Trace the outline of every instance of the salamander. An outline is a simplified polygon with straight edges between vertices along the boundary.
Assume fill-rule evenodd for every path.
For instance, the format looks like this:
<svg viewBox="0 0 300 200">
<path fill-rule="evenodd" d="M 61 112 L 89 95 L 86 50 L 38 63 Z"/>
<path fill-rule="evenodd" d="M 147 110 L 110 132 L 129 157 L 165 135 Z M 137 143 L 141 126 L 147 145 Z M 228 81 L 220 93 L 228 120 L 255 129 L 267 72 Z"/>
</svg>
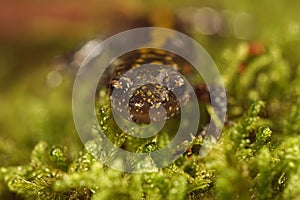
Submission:
<svg viewBox="0 0 300 200">
<path fill-rule="evenodd" d="M 114 70 L 109 79 L 109 92 L 112 104 L 121 114 L 126 112 L 126 107 L 128 107 L 130 114 L 127 118 L 133 121 L 146 124 L 152 121 L 159 121 L 168 119 L 176 115 L 180 112 L 180 105 L 185 105 L 189 100 L 189 96 L 183 76 L 181 75 L 183 72 L 183 68 L 191 67 L 187 61 L 179 56 L 165 50 L 157 49 L 144 48 L 130 52 L 122 56 L 112 64 L 114 69 Z M 147 63 L 148 67 L 142 67 Z M 131 72 L 132 68 L 136 71 Z"/>
</svg>

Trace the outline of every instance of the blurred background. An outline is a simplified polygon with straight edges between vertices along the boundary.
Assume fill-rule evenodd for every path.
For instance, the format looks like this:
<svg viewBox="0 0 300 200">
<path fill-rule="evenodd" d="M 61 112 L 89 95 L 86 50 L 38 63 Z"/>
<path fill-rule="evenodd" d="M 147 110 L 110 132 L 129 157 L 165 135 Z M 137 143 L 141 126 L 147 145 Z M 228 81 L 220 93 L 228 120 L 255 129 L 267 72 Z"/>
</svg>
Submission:
<svg viewBox="0 0 300 200">
<path fill-rule="evenodd" d="M 210 1 L 184 0 L 164 1 L 154 0 L 146 1 L 130 0 L 126 1 L 116 0 L 104 1 L 100 0 L 82 1 L 77 0 L 69 1 L 35 1 L 1 0 L 0 5 L 0 159 L 2 165 L 20 164 L 28 161 L 30 152 L 35 144 L 41 140 L 45 140 L 51 144 L 58 144 L 67 145 L 75 155 L 82 146 L 74 126 L 71 109 L 72 86 L 76 72 L 86 50 L 93 41 L 104 39 L 118 32 L 136 27 L 153 26 L 160 26 L 176 29 L 191 36 L 202 44 L 218 65 L 221 73 L 227 68 L 222 65 L 221 55 L 224 50 L 234 48 L 241 42 L 253 42 L 262 41 L 266 42 L 290 40 L 284 44 L 284 54 L 297 64 L 300 60 L 298 54 L 300 47 L 299 37 L 300 26 L 299 1 L 293 0 L 285 1 L 281 0 L 273 1 L 269 0 L 253 1 Z M 258 44 L 255 49 L 263 49 Z M 172 24 L 169 19 L 173 19 Z"/>
</svg>

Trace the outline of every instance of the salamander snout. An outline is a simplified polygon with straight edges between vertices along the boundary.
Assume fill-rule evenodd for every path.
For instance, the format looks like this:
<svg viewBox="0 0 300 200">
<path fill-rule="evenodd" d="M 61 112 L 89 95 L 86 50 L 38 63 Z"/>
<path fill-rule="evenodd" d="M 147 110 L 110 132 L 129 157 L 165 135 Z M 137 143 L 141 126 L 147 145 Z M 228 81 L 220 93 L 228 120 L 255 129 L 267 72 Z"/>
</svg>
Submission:
<svg viewBox="0 0 300 200">
<path fill-rule="evenodd" d="M 149 83 L 138 88 L 134 91 L 129 101 L 129 107 L 131 116 L 134 121 L 144 123 L 149 123 L 152 121 L 160 121 L 165 120 L 179 113 L 180 109 L 180 103 L 175 94 L 167 88 L 159 84 L 154 83 Z"/>
</svg>

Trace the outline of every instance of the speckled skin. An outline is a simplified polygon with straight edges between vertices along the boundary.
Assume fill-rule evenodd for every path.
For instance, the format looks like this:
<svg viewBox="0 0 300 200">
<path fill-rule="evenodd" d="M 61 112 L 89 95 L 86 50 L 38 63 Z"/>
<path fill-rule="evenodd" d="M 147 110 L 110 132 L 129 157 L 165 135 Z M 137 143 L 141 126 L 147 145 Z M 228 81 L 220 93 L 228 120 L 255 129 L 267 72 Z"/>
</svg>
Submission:
<svg viewBox="0 0 300 200">
<path fill-rule="evenodd" d="M 180 104 L 183 105 L 189 101 L 189 97 L 183 77 L 180 73 L 184 67 L 192 67 L 184 59 L 170 52 L 158 49 L 139 49 L 124 55 L 111 64 L 114 69 L 109 78 L 109 88 L 112 105 L 118 112 L 129 120 L 136 122 L 148 124 L 153 121 L 159 121 L 171 118 L 172 117 L 180 112 Z"/>
</svg>

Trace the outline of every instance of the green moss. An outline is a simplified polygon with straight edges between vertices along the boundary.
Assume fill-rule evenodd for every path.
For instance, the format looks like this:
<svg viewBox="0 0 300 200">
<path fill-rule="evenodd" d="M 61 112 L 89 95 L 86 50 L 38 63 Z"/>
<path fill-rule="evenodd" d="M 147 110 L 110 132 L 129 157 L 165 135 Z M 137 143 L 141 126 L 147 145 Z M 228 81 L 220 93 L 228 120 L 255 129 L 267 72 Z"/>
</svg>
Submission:
<svg viewBox="0 0 300 200">
<path fill-rule="evenodd" d="M 0 136 L 0 199 L 148 199 L 186 199 L 190 200 L 197 199 L 300 199 L 300 127 L 299 123 L 300 117 L 300 81 L 299 44 L 299 34 L 292 36 L 278 31 L 268 38 L 264 36 L 260 43 L 265 49 L 257 55 L 249 55 L 249 42 L 242 42 L 224 48 L 221 55 L 214 55 L 223 77 L 228 94 L 228 107 L 227 120 L 220 139 L 208 156 L 200 159 L 197 154 L 202 142 L 201 138 L 194 138 L 192 150 L 179 157 L 174 163 L 162 169 L 155 169 L 152 173 L 133 174 L 116 171 L 98 162 L 84 149 L 79 152 L 79 140 L 72 124 L 70 101 L 65 100 L 71 93 L 68 80 L 55 90 L 36 91 L 28 90 L 29 86 L 21 83 L 28 82 L 26 76 L 23 81 L 15 83 L 17 89 L 12 89 L 13 98 L 0 93 L 0 103 L 12 102 L 13 107 L 4 107 L 0 119 L 2 133 L 15 133 L 10 137 L 5 134 Z M 172 135 L 172 126 L 160 135 L 140 142 L 122 132 L 114 123 L 108 105 L 102 105 L 97 114 L 101 127 L 110 140 L 117 146 L 127 147 L 133 152 L 151 152 L 168 144 Z M 85 146 L 90 150 L 99 152 L 99 144 L 90 140 Z M 27 150 L 40 140 L 48 140 L 37 143 L 29 157 Z M 45 98 L 36 97 L 43 93 L 48 93 Z M 99 156 L 114 157 L 105 152 Z M 66 146 L 54 145 L 60 143 L 68 144 Z M 34 82 L 43 82 L 39 77 Z M 36 76 L 46 73 L 39 71 Z M 5 117 L 9 123 L 3 123 Z M 35 93 L 29 96 L 28 91 Z M 14 115 L 22 110 L 19 116 Z"/>
</svg>

